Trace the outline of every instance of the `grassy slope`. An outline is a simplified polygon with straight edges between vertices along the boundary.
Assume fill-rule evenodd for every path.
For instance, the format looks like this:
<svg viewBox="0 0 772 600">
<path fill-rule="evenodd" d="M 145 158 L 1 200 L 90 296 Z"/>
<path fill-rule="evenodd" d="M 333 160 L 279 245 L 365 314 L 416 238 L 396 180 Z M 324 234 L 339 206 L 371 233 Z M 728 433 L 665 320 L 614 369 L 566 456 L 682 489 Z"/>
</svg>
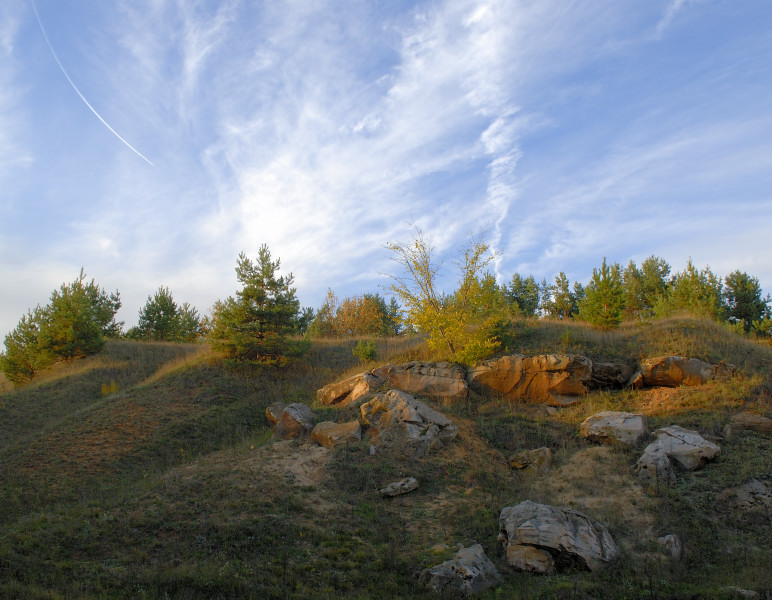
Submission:
<svg viewBox="0 0 772 600">
<path fill-rule="evenodd" d="M 721 597 L 720 586 L 731 585 L 760 590 L 772 587 L 767 566 L 772 558 L 771 522 L 725 511 L 714 501 L 719 491 L 771 470 L 771 440 L 747 431 L 722 444 L 722 455 L 703 471 L 682 476 L 674 489 L 645 494 L 630 474 L 638 453 L 591 446 L 576 434 L 580 421 L 600 409 L 645 411 L 652 427 L 676 423 L 718 436 L 729 415 L 742 409 L 770 414 L 772 348 L 745 340 L 712 323 L 678 318 L 604 334 L 576 324 L 546 323 L 519 325 L 511 350 L 532 354 L 550 351 L 580 352 L 596 358 L 625 355 L 639 357 L 674 353 L 737 364 L 741 374 L 734 381 L 695 388 L 592 393 L 581 405 L 550 416 L 540 407 L 483 398 L 443 409 L 461 426 L 458 440 L 413 465 L 369 456 L 366 443 L 330 453 L 298 442 L 271 443 L 264 408 L 275 400 L 312 402 L 317 388 L 357 369 L 351 350 L 355 342 L 317 342 L 304 360 L 284 370 L 235 371 L 224 367 L 200 346 L 111 343 L 101 355 L 63 369 L 30 386 L 0 393 L 0 597 L 357 598 L 429 597 L 412 579 L 414 572 L 451 556 L 451 550 L 431 552 L 433 545 L 482 542 L 506 578 L 496 597 L 688 598 L 694 595 Z M 606 572 L 539 577 L 509 572 L 496 540 L 498 512 L 525 498 L 579 508 L 608 525 L 625 552 L 622 560 Z M 544 445 L 554 449 L 557 464 L 547 477 L 510 474 L 505 457 L 514 450 Z M 373 491 L 404 474 L 416 475 L 422 487 L 408 495 L 385 502 Z M 679 564 L 663 559 L 654 539 L 675 532 L 687 540 L 687 557 Z M 414 341 L 380 342 L 378 356 L 396 361 L 425 356 Z M 319 409 L 319 418 L 344 421 L 355 417 L 355 409 Z M 118 390 L 103 396 L 101 385 L 115 380 Z"/>
</svg>

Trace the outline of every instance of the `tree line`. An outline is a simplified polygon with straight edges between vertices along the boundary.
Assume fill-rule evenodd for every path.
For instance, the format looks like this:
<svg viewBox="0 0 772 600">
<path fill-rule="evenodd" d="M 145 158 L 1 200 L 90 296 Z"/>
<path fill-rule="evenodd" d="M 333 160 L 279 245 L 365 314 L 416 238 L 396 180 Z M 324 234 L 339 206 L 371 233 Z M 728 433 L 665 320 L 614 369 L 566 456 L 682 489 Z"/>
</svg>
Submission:
<svg viewBox="0 0 772 600">
<path fill-rule="evenodd" d="M 28 311 L 5 339 L 5 351 L 0 354 L 0 369 L 13 383 L 23 383 L 52 364 L 98 353 L 108 337 L 155 341 L 188 342 L 203 338 L 228 360 L 280 364 L 307 351 L 310 337 L 394 336 L 404 331 L 422 332 L 438 358 L 470 364 L 497 351 L 508 334 L 509 323 L 518 318 L 578 319 L 606 329 L 617 327 L 624 320 L 660 317 L 687 312 L 730 323 L 739 331 L 768 337 L 772 332 L 771 298 L 763 296 L 758 279 L 738 270 L 721 279 L 708 268 L 698 269 L 690 259 L 685 269 L 672 275 L 670 265 L 660 257 L 650 256 L 638 267 L 632 259 L 625 268 L 604 259 L 587 284 L 571 283 L 564 272 L 557 273 L 553 283 L 515 273 L 509 282 L 500 285 L 487 268 L 495 256 L 481 237 L 472 238 L 460 252 L 455 263 L 458 277 L 456 290 L 445 292 L 437 285 L 441 263 L 428 239 L 415 227 L 412 241 L 387 244 L 400 271 L 391 276 L 390 301 L 377 293 L 339 299 L 331 289 L 319 310 L 299 306 L 292 274 L 280 275 L 280 259 L 273 259 L 267 245 L 261 246 L 255 261 L 240 253 L 235 271 L 242 289 L 213 305 L 210 316 L 202 317 L 192 305 L 177 303 L 168 287 L 160 287 L 139 311 L 138 324 L 123 332 L 124 323 L 114 320 L 121 303 L 119 291 L 108 293 L 82 272 L 76 279 L 51 293 L 49 304 Z"/>
</svg>

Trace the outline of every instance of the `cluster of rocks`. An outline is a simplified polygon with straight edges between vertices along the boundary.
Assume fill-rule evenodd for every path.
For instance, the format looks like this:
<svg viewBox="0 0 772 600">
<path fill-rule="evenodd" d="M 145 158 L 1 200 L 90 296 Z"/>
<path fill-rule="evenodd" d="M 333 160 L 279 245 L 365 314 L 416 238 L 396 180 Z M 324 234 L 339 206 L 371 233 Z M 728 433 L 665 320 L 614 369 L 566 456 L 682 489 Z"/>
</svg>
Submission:
<svg viewBox="0 0 772 600">
<path fill-rule="evenodd" d="M 630 361 L 593 361 L 586 356 L 566 354 L 553 354 L 528 357 L 517 353 L 499 358 L 485 361 L 467 370 L 455 363 L 430 363 L 414 361 L 399 365 L 389 364 L 326 386 L 317 392 L 317 402 L 322 405 L 346 406 L 380 389 L 387 388 L 398 389 L 417 396 L 427 396 L 449 401 L 465 400 L 472 391 L 480 393 L 495 393 L 513 400 L 525 400 L 560 407 L 575 404 L 591 389 L 655 386 L 701 385 L 711 380 L 728 378 L 734 373 L 734 367 L 724 363 L 714 365 L 695 359 L 676 356 L 667 356 L 650 359 L 637 366 Z"/>
<path fill-rule="evenodd" d="M 266 416 L 274 425 L 274 439 L 288 439 L 310 435 L 311 439 L 320 445 L 331 449 L 339 445 L 362 441 L 364 433 L 368 435 L 372 443 L 372 452 L 387 452 L 406 459 L 419 459 L 429 451 L 439 447 L 456 437 L 458 429 L 449 418 L 400 390 L 389 390 L 376 395 L 360 406 L 360 415 L 358 420 L 345 423 L 326 421 L 317 424 L 312 410 L 306 404 L 296 403 L 285 405 L 276 402 L 266 409 Z"/>
</svg>

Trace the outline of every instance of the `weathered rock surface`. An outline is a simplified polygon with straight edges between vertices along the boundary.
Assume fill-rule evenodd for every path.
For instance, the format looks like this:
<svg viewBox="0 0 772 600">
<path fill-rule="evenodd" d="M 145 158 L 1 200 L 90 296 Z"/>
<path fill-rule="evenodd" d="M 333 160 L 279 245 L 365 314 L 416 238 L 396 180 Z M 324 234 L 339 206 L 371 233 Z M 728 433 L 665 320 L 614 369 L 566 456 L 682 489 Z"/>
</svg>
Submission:
<svg viewBox="0 0 772 600">
<path fill-rule="evenodd" d="M 584 356 L 551 354 L 531 357 L 512 355 L 486 361 L 470 370 L 467 379 L 471 388 L 480 391 L 496 391 L 511 399 L 525 399 L 557 406 L 566 406 L 580 402 L 578 397 L 587 393 L 592 371 L 592 362 Z"/>
<path fill-rule="evenodd" d="M 379 490 L 379 494 L 383 497 L 394 497 L 400 495 L 406 494 L 418 488 L 419 485 L 416 479 L 412 477 L 408 477 L 398 481 L 391 483 Z"/>
<path fill-rule="evenodd" d="M 316 399 L 319 404 L 331 406 L 346 406 L 354 402 L 369 393 L 377 391 L 384 383 L 384 380 L 376 376 L 369 372 L 364 372 L 341 381 L 330 384 L 318 390 L 316 394 Z"/>
<path fill-rule="evenodd" d="M 714 379 L 726 379 L 732 376 L 735 367 L 726 363 L 715 366 L 711 364 L 697 359 L 678 356 L 663 356 L 642 361 L 641 370 L 645 386 L 677 387 L 682 385 L 695 386 L 704 384 Z"/>
<path fill-rule="evenodd" d="M 748 430 L 767 435 L 772 435 L 772 419 L 753 413 L 745 412 L 734 415 L 724 431 L 725 437 L 730 437 L 734 433 L 741 430 Z"/>
<path fill-rule="evenodd" d="M 580 430 L 583 436 L 595 442 L 618 444 L 629 446 L 634 446 L 644 439 L 647 434 L 646 417 L 641 414 L 635 414 L 624 412 L 604 411 L 587 418 L 580 426 Z"/>
<path fill-rule="evenodd" d="M 280 402 L 275 402 L 266 408 L 265 414 L 270 423 L 275 426 L 278 422 L 281 417 L 283 411 L 285 407 L 284 403 Z"/>
<path fill-rule="evenodd" d="M 357 442 L 362 440 L 361 426 L 358 421 L 349 422 L 340 424 L 328 421 L 324 421 L 315 425 L 311 432 L 311 439 L 323 446 L 330 449 L 340 446 Z"/>
<path fill-rule="evenodd" d="M 481 544 L 476 544 L 468 548 L 462 548 L 455 554 L 454 558 L 434 567 L 424 570 L 419 577 L 419 581 L 444 596 L 463 595 L 467 596 L 480 593 L 493 586 L 497 585 L 501 579 L 500 575 L 491 561 L 485 554 Z"/>
<path fill-rule="evenodd" d="M 680 469 L 689 471 L 698 469 L 704 466 L 707 461 L 711 460 L 720 454 L 721 450 L 719 446 L 714 443 L 704 439 L 698 432 L 673 425 L 656 430 L 653 434 L 656 439 L 656 443 L 662 447 L 670 460 Z"/>
<path fill-rule="evenodd" d="M 431 450 L 454 438 L 457 434 L 458 429 L 449 418 L 422 403 L 406 393 L 398 390 L 390 390 L 377 396 L 360 406 L 360 420 L 364 427 L 369 427 L 371 435 L 375 438 L 375 451 L 386 452 L 397 454 L 405 458 L 416 459 L 421 457 Z"/>
<path fill-rule="evenodd" d="M 721 450 L 719 446 L 705 439 L 697 432 L 674 425 L 659 429 L 653 433 L 656 441 L 646 447 L 643 454 L 636 464 L 635 469 L 636 475 L 647 484 L 653 486 L 674 484 L 676 479 L 673 467 L 683 471 L 689 471 L 701 468 L 709 461 L 719 455 Z"/>
<path fill-rule="evenodd" d="M 657 538 L 657 542 L 661 545 L 674 561 L 679 561 L 684 557 L 685 549 L 683 542 L 677 535 L 669 534 L 664 536 Z"/>
<path fill-rule="evenodd" d="M 434 397 L 449 400 L 462 400 L 467 398 L 469 392 L 465 377 L 465 371 L 459 364 L 445 362 L 435 363 L 427 363 L 414 361 L 399 365 L 388 364 L 373 370 L 371 375 L 385 382 L 389 387 L 397 389 L 413 395 Z"/>
<path fill-rule="evenodd" d="M 620 555 L 619 549 L 608 531 L 603 525 L 581 512 L 525 501 L 517 505 L 504 508 L 499 517 L 500 540 L 505 546 L 508 563 L 516 569 L 541 573 L 552 573 L 575 565 L 595 571 L 608 565 Z"/>
<path fill-rule="evenodd" d="M 274 428 L 273 437 L 276 439 L 289 439 L 304 436 L 309 434 L 313 428 L 315 419 L 312 411 L 307 405 L 300 403 L 292 403 L 283 408 L 281 415 Z"/>
<path fill-rule="evenodd" d="M 593 389 L 620 388 L 627 386 L 636 370 L 632 365 L 622 361 L 606 361 L 602 362 L 593 362 L 590 380 L 588 386 Z"/>
<path fill-rule="evenodd" d="M 753 478 L 746 482 L 741 486 L 725 490 L 718 495 L 717 500 L 722 504 L 727 505 L 733 509 L 744 513 L 755 512 L 759 512 L 772 518 L 772 482 Z"/>
<path fill-rule="evenodd" d="M 676 476 L 674 470 L 665 450 L 662 446 L 655 442 L 647 446 L 643 454 L 637 462 L 635 466 L 635 475 L 647 485 L 656 489 L 660 486 L 670 486 L 676 484 Z"/>
<path fill-rule="evenodd" d="M 548 472 L 552 465 L 552 452 L 550 448 L 544 447 L 531 450 L 523 450 L 509 457 L 509 464 L 512 469 L 531 471 L 540 474 Z"/>
</svg>

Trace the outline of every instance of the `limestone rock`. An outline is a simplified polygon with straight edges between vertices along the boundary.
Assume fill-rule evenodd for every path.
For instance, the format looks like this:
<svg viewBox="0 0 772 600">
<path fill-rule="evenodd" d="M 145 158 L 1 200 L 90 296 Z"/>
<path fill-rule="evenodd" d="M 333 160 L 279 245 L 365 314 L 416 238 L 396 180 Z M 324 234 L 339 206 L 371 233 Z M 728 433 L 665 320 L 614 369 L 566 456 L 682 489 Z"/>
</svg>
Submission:
<svg viewBox="0 0 772 600">
<path fill-rule="evenodd" d="M 741 486 L 725 490 L 718 495 L 717 499 L 721 504 L 729 505 L 732 509 L 737 510 L 743 513 L 758 512 L 768 516 L 772 519 L 772 482 L 759 480 L 754 478 L 746 482 Z"/>
<path fill-rule="evenodd" d="M 483 362 L 472 369 L 467 376 L 471 389 L 482 391 L 496 391 L 513 400 L 525 399 L 555 406 L 568 406 L 579 402 L 578 397 L 587 393 L 592 371 L 592 361 L 585 356 L 552 354 L 530 357 L 516 354 Z"/>
<path fill-rule="evenodd" d="M 467 398 L 469 392 L 465 377 L 465 371 L 459 364 L 445 362 L 435 363 L 427 363 L 415 361 L 399 365 L 389 364 L 375 369 L 371 372 L 372 376 L 385 381 L 388 386 L 416 396 L 426 396 L 440 398 L 448 400 L 463 400 Z"/>
<path fill-rule="evenodd" d="M 517 505 L 504 508 L 499 516 L 500 541 L 504 542 L 508 563 L 517 569 L 543 573 L 551 573 L 573 566 L 579 566 L 593 571 L 603 568 L 619 557 L 620 551 L 608 531 L 603 525 L 581 512 L 525 501 Z"/>
<path fill-rule="evenodd" d="M 676 484 L 676 476 L 671 463 L 663 446 L 655 442 L 647 446 L 643 454 L 637 462 L 635 468 L 635 475 L 647 485 L 656 489 L 661 486 L 670 486 Z"/>
<path fill-rule="evenodd" d="M 679 426 L 673 425 L 656 430 L 653 434 L 659 444 L 664 450 L 670 460 L 680 469 L 689 471 L 701 468 L 710 460 L 719 455 L 721 450 L 719 446 L 703 438 L 698 432 L 685 429 Z"/>
<path fill-rule="evenodd" d="M 615 443 L 627 446 L 634 446 L 646 437 L 647 433 L 646 419 L 644 415 L 624 412 L 602 411 L 586 419 L 580 426 L 581 434 L 592 441 L 604 443 Z"/>
<path fill-rule="evenodd" d="M 730 433 L 740 430 L 748 430 L 767 435 L 772 435 L 772 419 L 753 413 L 749 413 L 745 412 L 734 415 L 729 423 Z"/>
<path fill-rule="evenodd" d="M 468 548 L 462 548 L 455 554 L 454 558 L 434 567 L 424 570 L 419 577 L 419 581 L 444 596 L 463 595 L 468 596 L 480 593 L 500 582 L 500 575 L 491 561 L 485 554 L 481 544 L 476 544 Z"/>
<path fill-rule="evenodd" d="M 383 497 L 394 497 L 400 495 L 406 494 L 418 488 L 418 482 L 414 477 L 410 477 L 391 483 L 379 490 L 379 494 Z"/>
<path fill-rule="evenodd" d="M 275 402 L 266 408 L 265 414 L 270 423 L 275 426 L 280 419 L 283 411 L 285 407 L 284 403 L 280 402 Z"/>
<path fill-rule="evenodd" d="M 629 364 L 622 361 L 607 361 L 603 362 L 593 362 L 589 387 L 593 389 L 622 388 L 626 386 L 635 372 L 635 368 Z"/>
<path fill-rule="evenodd" d="M 384 380 L 368 372 L 364 372 L 348 378 L 339 382 L 333 383 L 317 390 L 316 397 L 317 402 L 322 405 L 335 406 L 346 406 L 354 402 L 369 393 L 374 392 L 383 385 Z"/>
<path fill-rule="evenodd" d="M 422 403 L 406 393 L 398 390 L 390 390 L 377 396 L 360 406 L 360 420 L 363 425 L 370 428 L 370 432 L 375 439 L 375 448 L 377 452 L 387 452 L 411 459 L 421 458 L 430 450 L 440 446 L 445 442 L 452 440 L 457 434 L 458 429 L 449 418 Z"/>
<path fill-rule="evenodd" d="M 312 411 L 307 405 L 300 403 L 293 403 L 284 407 L 280 417 L 274 428 L 273 437 L 276 439 L 289 439 L 304 436 L 309 434 L 313 428 L 315 419 Z"/>
<path fill-rule="evenodd" d="M 523 450 L 509 457 L 509 462 L 510 468 L 514 469 L 531 471 L 540 474 L 546 473 L 551 468 L 552 462 L 552 452 L 550 448 L 544 447 L 532 450 Z"/>
<path fill-rule="evenodd" d="M 760 594 L 756 591 L 743 589 L 737 586 L 726 586 L 722 589 L 732 594 L 737 598 L 741 598 L 749 600 L 755 600 L 761 598 Z"/>
<path fill-rule="evenodd" d="M 357 421 L 339 424 L 328 421 L 316 424 L 311 432 L 311 438 L 322 446 L 327 448 L 332 449 L 338 446 L 357 442 L 362 440 L 361 424 Z"/>
<path fill-rule="evenodd" d="M 657 541 L 671 557 L 675 561 L 679 561 L 684 557 L 685 549 L 683 542 L 677 535 L 671 534 L 657 538 Z"/>
<path fill-rule="evenodd" d="M 717 367 L 706 362 L 697 359 L 678 356 L 664 356 L 643 361 L 641 370 L 645 386 L 653 386 L 676 387 L 683 385 L 694 386 L 701 385 L 716 378 Z M 729 364 L 721 368 L 722 376 L 726 376 Z"/>
</svg>

